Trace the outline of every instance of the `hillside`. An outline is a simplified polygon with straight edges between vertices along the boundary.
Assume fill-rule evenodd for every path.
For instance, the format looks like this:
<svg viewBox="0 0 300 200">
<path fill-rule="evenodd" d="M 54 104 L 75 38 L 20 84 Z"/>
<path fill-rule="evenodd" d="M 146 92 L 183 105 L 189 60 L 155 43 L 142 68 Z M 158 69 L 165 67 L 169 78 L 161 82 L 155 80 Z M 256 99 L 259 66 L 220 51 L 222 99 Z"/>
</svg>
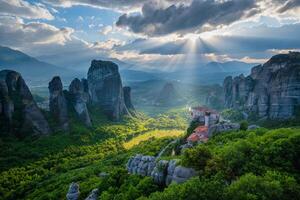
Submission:
<svg viewBox="0 0 300 200">
<path fill-rule="evenodd" d="M 39 85 L 47 83 L 53 76 L 61 74 L 68 83 L 71 78 L 77 75 L 80 75 L 80 73 L 73 70 L 69 70 L 44 62 L 37 60 L 37 59 L 27 55 L 20 51 L 11 49 L 11 48 L 0 46 L 0 70 L 8 69 L 17 71 L 22 74 L 29 85 Z"/>
</svg>

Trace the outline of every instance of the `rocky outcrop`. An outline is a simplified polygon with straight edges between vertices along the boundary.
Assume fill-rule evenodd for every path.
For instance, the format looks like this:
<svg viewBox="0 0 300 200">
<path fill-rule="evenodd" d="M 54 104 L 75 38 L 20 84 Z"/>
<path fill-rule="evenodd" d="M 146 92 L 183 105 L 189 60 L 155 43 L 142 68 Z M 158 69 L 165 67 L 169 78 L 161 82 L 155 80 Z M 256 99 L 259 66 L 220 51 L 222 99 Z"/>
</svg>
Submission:
<svg viewBox="0 0 300 200">
<path fill-rule="evenodd" d="M 97 189 L 93 189 L 89 195 L 85 200 L 98 200 L 99 190 Z"/>
<path fill-rule="evenodd" d="M 68 115 L 67 102 L 63 92 L 63 86 L 60 77 L 56 76 L 49 82 L 49 84 L 48 88 L 50 93 L 49 104 L 50 114 L 51 112 L 52 117 L 57 123 L 59 127 L 58 128 L 59 130 L 68 131 L 69 127 L 69 120 Z"/>
<path fill-rule="evenodd" d="M 251 71 L 250 75 L 246 77 L 242 75 L 234 78 L 230 77 L 225 78 L 223 86 L 225 97 L 225 106 L 229 108 L 236 108 L 245 110 L 250 113 L 257 115 L 260 118 L 285 119 L 295 116 L 296 111 L 300 105 L 300 53 L 296 52 L 291 52 L 288 54 L 280 54 L 272 57 L 269 61 L 262 65 L 255 66 Z"/>
<path fill-rule="evenodd" d="M 80 193 L 79 189 L 79 185 L 76 183 L 72 182 L 69 187 L 69 188 L 68 192 L 66 196 L 67 200 L 78 200 L 79 198 Z"/>
<path fill-rule="evenodd" d="M 217 124 L 212 125 L 209 127 L 208 136 L 211 137 L 216 134 L 227 131 L 239 130 L 240 128 L 240 124 L 236 123 L 226 122 L 222 122 Z"/>
<path fill-rule="evenodd" d="M 88 109 L 87 108 L 87 103 L 89 99 L 89 96 L 85 91 L 83 83 L 78 79 L 76 77 L 71 83 L 69 87 L 70 100 L 79 118 L 85 125 L 89 127 L 92 126 L 92 125 Z"/>
<path fill-rule="evenodd" d="M 151 156 L 144 156 L 140 154 L 135 155 L 137 156 L 131 157 L 128 161 L 127 166 L 127 170 L 132 174 L 137 174 L 143 176 L 151 176 L 153 179 L 155 183 L 162 185 L 168 185 L 172 183 L 173 182 L 177 183 L 181 183 L 196 175 L 196 171 L 194 169 L 181 166 L 177 166 L 177 160 L 172 160 L 168 161 L 166 160 L 162 160 L 156 161 L 155 157 Z"/>
<path fill-rule="evenodd" d="M 137 154 L 137 155 L 129 159 L 127 165 L 127 169 L 130 173 L 134 174 L 138 174 L 144 176 L 150 176 L 155 166 L 155 157 L 151 156 L 144 156 L 140 154 Z"/>
<path fill-rule="evenodd" d="M 151 171 L 151 176 L 153 179 L 155 183 L 162 185 L 164 185 L 166 181 L 166 177 L 168 176 L 168 165 L 169 161 L 163 160 L 159 160 L 156 164 L 152 172 Z"/>
<path fill-rule="evenodd" d="M 34 100 L 30 91 L 20 74 L 14 71 L 8 70 L 0 71 L 0 103 L 1 107 L 0 118 L 1 122 L 0 123 L 1 129 L 5 129 L 7 131 L 19 134 L 30 133 L 41 135 L 49 134 L 51 132 L 48 123 Z"/>
<path fill-rule="evenodd" d="M 104 111 L 110 119 L 115 120 L 119 120 L 123 114 L 129 114 L 125 104 L 122 83 L 120 75 L 118 70 L 118 66 L 114 63 L 109 61 L 93 60 L 89 69 L 88 74 L 88 85 L 91 97 L 92 104 L 99 105 Z"/>
</svg>

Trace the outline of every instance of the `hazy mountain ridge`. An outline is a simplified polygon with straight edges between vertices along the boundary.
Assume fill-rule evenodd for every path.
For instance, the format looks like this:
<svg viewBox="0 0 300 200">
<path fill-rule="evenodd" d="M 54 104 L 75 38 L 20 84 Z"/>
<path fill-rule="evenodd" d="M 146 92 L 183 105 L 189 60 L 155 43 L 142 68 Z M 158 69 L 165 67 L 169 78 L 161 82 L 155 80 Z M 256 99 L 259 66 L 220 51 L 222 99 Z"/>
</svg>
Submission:
<svg viewBox="0 0 300 200">
<path fill-rule="evenodd" d="M 24 53 L 23 52 L 6 47 L 0 46 L 0 70 L 8 69 L 16 71 L 22 74 L 22 75 L 29 85 L 38 85 L 47 83 L 52 77 L 56 75 L 60 75 L 65 78 L 65 82 L 77 75 L 81 73 L 76 71 L 75 71 L 56 66 L 39 60 Z"/>
</svg>

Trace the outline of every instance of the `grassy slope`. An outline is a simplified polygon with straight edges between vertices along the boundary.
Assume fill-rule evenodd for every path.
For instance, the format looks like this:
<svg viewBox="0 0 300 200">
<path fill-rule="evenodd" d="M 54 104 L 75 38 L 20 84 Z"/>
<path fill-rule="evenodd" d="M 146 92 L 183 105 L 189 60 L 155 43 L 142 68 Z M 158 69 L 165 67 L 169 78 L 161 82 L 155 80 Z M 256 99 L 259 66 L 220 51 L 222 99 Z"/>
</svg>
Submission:
<svg viewBox="0 0 300 200">
<path fill-rule="evenodd" d="M 97 114 L 97 110 L 93 109 L 92 116 L 95 126 L 90 129 L 83 127 L 76 119 L 71 116 L 72 125 L 70 133 L 57 133 L 48 137 L 34 138 L 29 137 L 22 140 L 12 137 L 7 137 L 0 140 L 1 147 L 0 156 L 0 165 L 1 169 L 0 180 L 0 199 L 64 199 L 68 186 L 71 182 L 75 181 L 80 183 L 81 197 L 86 196 L 91 189 L 98 187 L 101 182 L 101 178 L 97 175 L 102 171 L 110 171 L 116 167 L 124 168 L 124 165 L 129 157 L 138 152 L 153 155 L 157 154 L 163 146 L 169 142 L 169 138 L 183 132 L 186 127 L 186 123 L 184 119 L 179 116 L 173 116 L 161 115 L 156 118 L 152 118 L 142 115 L 137 119 L 125 119 L 121 122 L 115 123 L 107 121 L 104 116 Z M 156 136 L 160 133 L 164 134 L 164 138 L 158 139 L 150 138 L 148 142 L 141 144 L 145 148 L 133 147 L 128 151 L 123 147 L 123 143 L 130 144 L 132 141 L 140 143 L 143 139 L 132 140 L 136 135 L 140 139 L 145 132 L 147 136 Z M 169 132 L 170 128 L 173 132 Z M 170 137 L 166 136 L 170 133 Z"/>
</svg>

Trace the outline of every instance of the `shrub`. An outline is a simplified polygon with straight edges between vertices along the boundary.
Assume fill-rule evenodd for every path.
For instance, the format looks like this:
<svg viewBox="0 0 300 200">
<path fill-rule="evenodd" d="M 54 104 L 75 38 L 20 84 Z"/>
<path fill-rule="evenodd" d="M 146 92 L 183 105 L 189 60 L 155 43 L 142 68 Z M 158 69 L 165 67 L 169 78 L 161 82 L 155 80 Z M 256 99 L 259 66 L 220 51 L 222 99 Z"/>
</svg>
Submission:
<svg viewBox="0 0 300 200">
<path fill-rule="evenodd" d="M 240 130 L 247 130 L 248 128 L 248 122 L 245 120 L 244 120 L 240 122 Z"/>
<path fill-rule="evenodd" d="M 209 159 L 211 159 L 212 155 L 210 151 L 206 146 L 202 145 L 198 145 L 198 146 L 193 148 L 187 149 L 184 151 L 182 159 L 182 165 L 192 167 L 198 170 L 203 170 L 205 167 Z"/>
</svg>

